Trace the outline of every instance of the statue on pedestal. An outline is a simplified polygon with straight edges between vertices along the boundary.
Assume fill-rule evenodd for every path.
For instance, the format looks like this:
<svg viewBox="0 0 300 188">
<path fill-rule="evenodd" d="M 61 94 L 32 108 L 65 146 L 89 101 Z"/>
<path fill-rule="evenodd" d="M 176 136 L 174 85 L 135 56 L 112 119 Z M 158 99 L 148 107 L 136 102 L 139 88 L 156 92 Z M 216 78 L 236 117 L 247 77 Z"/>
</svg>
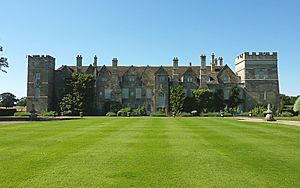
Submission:
<svg viewBox="0 0 300 188">
<path fill-rule="evenodd" d="M 268 108 L 267 111 L 263 112 L 266 114 L 265 120 L 268 121 L 276 121 L 273 116 L 273 112 L 271 110 L 271 106 L 269 103 L 267 107 Z"/>
</svg>

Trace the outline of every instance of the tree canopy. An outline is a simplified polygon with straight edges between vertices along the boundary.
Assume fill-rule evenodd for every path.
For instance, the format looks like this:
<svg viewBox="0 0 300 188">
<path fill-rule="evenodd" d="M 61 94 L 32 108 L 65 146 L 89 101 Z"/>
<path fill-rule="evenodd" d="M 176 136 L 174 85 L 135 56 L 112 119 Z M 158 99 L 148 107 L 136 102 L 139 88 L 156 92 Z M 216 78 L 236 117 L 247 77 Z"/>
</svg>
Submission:
<svg viewBox="0 0 300 188">
<path fill-rule="evenodd" d="M 232 109 L 237 109 L 238 106 L 243 102 L 241 98 L 240 100 L 239 94 L 240 96 L 240 89 L 237 87 L 233 87 L 231 90 L 231 96 L 229 98 L 228 103 L 228 107 Z"/>
<path fill-rule="evenodd" d="M 9 66 L 8 65 L 7 58 L 3 57 L 0 57 L 0 71 L 5 72 L 6 74 L 7 71 L 2 68 L 8 68 Z M 0 47 L 0 52 L 4 51 L 3 50 L 3 48 L 1 45 Z"/>
<path fill-rule="evenodd" d="M 70 79 L 66 79 L 65 84 L 64 91 L 64 95 L 61 100 L 59 106 L 60 104 L 60 108 L 61 112 L 67 113 L 73 115 L 78 115 L 81 111 L 85 114 L 90 114 L 93 110 L 93 106 L 92 102 L 94 97 L 94 93 L 95 79 L 93 75 L 86 74 L 74 73 Z"/>
<path fill-rule="evenodd" d="M 23 97 L 19 99 L 18 100 L 16 104 L 18 106 L 26 106 L 26 104 L 27 98 L 25 97 Z"/>
<path fill-rule="evenodd" d="M 293 109 L 294 111 L 299 113 L 300 111 L 300 97 L 298 97 L 294 105 Z M 299 115 L 299 114 L 298 113 L 298 115 Z"/>
<path fill-rule="evenodd" d="M 199 89 L 201 90 L 197 90 L 193 91 L 194 96 L 196 100 L 198 107 L 198 111 L 201 112 L 205 112 L 213 110 L 214 98 L 214 94 L 212 90 L 206 89 Z"/>
<path fill-rule="evenodd" d="M 7 92 L 0 94 L 0 106 L 8 108 L 8 107 L 12 107 L 15 106 L 15 105 L 17 101 L 16 96 L 11 93 Z"/>
</svg>

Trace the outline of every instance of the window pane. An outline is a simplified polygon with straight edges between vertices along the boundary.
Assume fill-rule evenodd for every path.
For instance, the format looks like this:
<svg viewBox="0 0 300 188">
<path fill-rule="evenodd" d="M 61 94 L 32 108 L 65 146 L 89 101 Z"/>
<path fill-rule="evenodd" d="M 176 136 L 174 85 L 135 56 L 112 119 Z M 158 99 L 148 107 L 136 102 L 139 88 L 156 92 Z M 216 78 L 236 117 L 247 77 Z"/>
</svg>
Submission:
<svg viewBox="0 0 300 188">
<path fill-rule="evenodd" d="M 146 91 L 146 95 L 147 99 L 151 99 L 152 97 L 152 89 L 149 89 L 149 87 Z"/>
<path fill-rule="evenodd" d="M 140 99 L 141 97 L 141 88 L 136 88 L 136 99 Z"/>
<path fill-rule="evenodd" d="M 128 88 L 123 88 L 122 91 L 122 98 L 127 99 L 129 98 L 129 92 Z"/>
</svg>

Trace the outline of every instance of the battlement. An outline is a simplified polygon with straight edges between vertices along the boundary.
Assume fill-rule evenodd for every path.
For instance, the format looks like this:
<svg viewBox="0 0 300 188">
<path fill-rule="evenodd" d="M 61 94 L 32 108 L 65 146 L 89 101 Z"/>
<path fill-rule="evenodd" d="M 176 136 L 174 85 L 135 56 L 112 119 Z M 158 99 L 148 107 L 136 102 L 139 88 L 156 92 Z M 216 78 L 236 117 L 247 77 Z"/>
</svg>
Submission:
<svg viewBox="0 0 300 188">
<path fill-rule="evenodd" d="M 55 60 L 55 58 L 49 55 L 28 55 L 28 58 L 40 59 L 51 60 Z"/>
<path fill-rule="evenodd" d="M 244 52 L 235 58 L 236 62 L 239 62 L 243 60 L 277 60 L 277 52 Z"/>
</svg>

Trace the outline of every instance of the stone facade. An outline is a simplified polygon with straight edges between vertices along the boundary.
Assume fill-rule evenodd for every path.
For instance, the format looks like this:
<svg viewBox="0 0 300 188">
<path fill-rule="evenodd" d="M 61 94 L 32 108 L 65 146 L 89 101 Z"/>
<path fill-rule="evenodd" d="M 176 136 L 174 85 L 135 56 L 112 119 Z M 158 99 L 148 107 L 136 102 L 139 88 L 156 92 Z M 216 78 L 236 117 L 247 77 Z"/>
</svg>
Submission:
<svg viewBox="0 0 300 188">
<path fill-rule="evenodd" d="M 250 110 L 257 104 L 265 104 L 270 103 L 276 106 L 279 102 L 279 91 L 277 65 L 277 52 L 270 53 L 266 52 L 254 53 L 244 52 L 236 58 L 236 74 L 231 70 L 229 66 L 223 64 L 223 57 L 215 58 L 214 54 L 211 55 L 210 62 L 207 66 L 205 55 L 201 55 L 199 65 L 179 66 L 179 61 L 176 56 L 173 60 L 172 66 L 118 66 L 118 62 L 117 58 L 113 58 L 111 66 L 102 65 L 98 65 L 96 55 L 93 61 L 89 66 L 83 66 L 83 58 L 79 54 L 76 58 L 76 66 L 69 66 L 63 65 L 55 71 L 55 58 L 48 56 L 37 56 L 39 55 L 28 56 L 28 74 L 27 95 L 28 99 L 27 106 L 28 111 L 31 111 L 33 104 L 38 112 L 42 112 L 54 110 L 58 110 L 58 103 L 61 98 L 65 79 L 71 77 L 73 73 L 77 72 L 94 75 L 96 79 L 95 89 L 96 93 L 94 104 L 95 114 L 102 115 L 109 111 L 113 103 L 120 103 L 125 107 L 129 106 L 133 108 L 144 106 L 148 113 L 160 110 L 169 111 L 169 93 L 170 87 L 180 85 L 184 86 L 185 97 L 191 97 L 193 90 L 200 89 L 209 89 L 221 91 L 225 100 L 229 98 L 232 87 L 239 87 L 241 92 L 241 98 L 245 99 L 245 104 L 241 105 L 241 108 L 246 111 Z"/>
</svg>

